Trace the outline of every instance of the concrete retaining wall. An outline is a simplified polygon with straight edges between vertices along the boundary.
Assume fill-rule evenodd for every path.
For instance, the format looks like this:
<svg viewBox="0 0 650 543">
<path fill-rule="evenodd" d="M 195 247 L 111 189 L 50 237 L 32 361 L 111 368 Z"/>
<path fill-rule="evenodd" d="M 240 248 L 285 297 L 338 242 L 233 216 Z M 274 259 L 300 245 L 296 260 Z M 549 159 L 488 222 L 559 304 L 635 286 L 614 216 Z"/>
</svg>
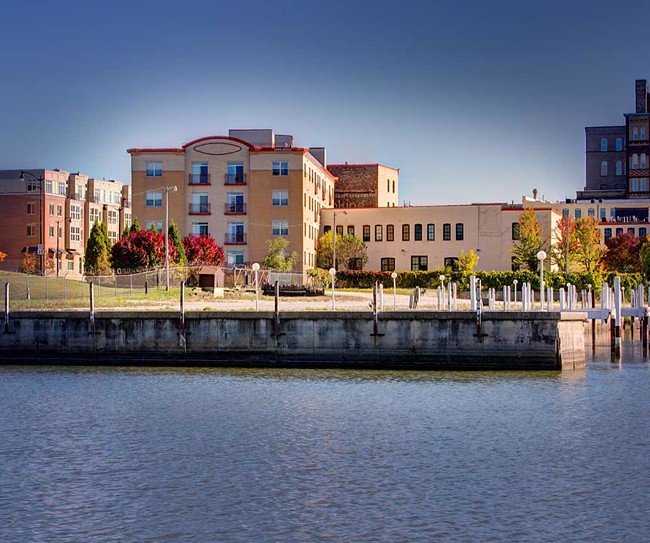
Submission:
<svg viewBox="0 0 650 543">
<path fill-rule="evenodd" d="M 91 333 L 88 314 L 76 312 L 22 312 L 12 314 L 7 330 L 0 335 L 0 357 L 6 363 L 44 363 L 134 365 L 267 366 L 344 367 L 440 369 L 575 369 L 585 366 L 584 331 L 585 315 L 580 313 L 519 313 L 483 312 L 481 335 L 477 334 L 476 314 L 472 312 L 417 312 L 380 312 L 376 336 L 371 312 L 293 312 L 280 315 L 279 335 L 274 335 L 274 314 L 266 312 L 191 312 L 185 314 L 185 336 L 181 336 L 180 317 L 177 312 L 96 312 L 95 333 Z"/>
</svg>

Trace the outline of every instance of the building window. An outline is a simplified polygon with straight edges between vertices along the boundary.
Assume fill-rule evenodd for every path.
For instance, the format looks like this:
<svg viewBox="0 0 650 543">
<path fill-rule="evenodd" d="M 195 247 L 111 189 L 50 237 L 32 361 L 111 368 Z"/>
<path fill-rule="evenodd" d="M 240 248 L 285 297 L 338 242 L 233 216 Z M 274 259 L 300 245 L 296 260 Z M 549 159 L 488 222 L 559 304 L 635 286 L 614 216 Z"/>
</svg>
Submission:
<svg viewBox="0 0 650 543">
<path fill-rule="evenodd" d="M 70 237 L 71 241 L 76 242 L 80 242 L 81 240 L 81 228 L 77 226 L 71 226 L 70 229 Z"/>
<path fill-rule="evenodd" d="M 435 224 L 427 224 L 427 240 L 430 241 L 435 241 Z"/>
<path fill-rule="evenodd" d="M 422 225 L 423 224 L 415 224 L 414 227 L 414 240 L 417 241 L 422 241 L 423 232 Z"/>
<path fill-rule="evenodd" d="M 68 260 L 67 263 L 67 270 L 70 271 L 74 271 L 74 260 Z"/>
<path fill-rule="evenodd" d="M 640 130 L 640 138 L 641 140 L 645 140 L 646 138 L 646 129 L 645 127 L 641 127 Z"/>
<path fill-rule="evenodd" d="M 375 225 L 375 241 L 377 242 L 381 242 L 383 238 L 383 226 L 381 225 Z"/>
<path fill-rule="evenodd" d="M 639 237 L 646 237 L 647 235 L 647 228 L 645 227 L 640 227 L 639 230 Z"/>
<path fill-rule="evenodd" d="M 71 218 L 74 220 L 81 220 L 82 216 L 81 209 L 81 207 L 77 205 L 72 205 L 71 208 Z"/>
<path fill-rule="evenodd" d="M 444 267 L 447 268 L 451 268 L 454 272 L 458 271 L 458 258 L 456 257 L 445 257 L 443 263 L 444 261 Z"/>
<path fill-rule="evenodd" d="M 517 258 L 515 257 L 511 257 L 511 270 L 514 271 L 518 271 L 520 268 L 519 263 L 518 265 Z"/>
<path fill-rule="evenodd" d="M 457 223 L 456 226 L 456 240 L 463 240 L 464 238 L 464 224 L 462 223 Z"/>
<path fill-rule="evenodd" d="M 621 176 L 622 174 L 623 169 L 622 166 L 622 161 L 618 160 L 616 163 L 615 170 L 616 176 Z"/>
<path fill-rule="evenodd" d="M 347 228 L 347 234 L 353 236 L 355 236 L 355 229 L 354 225 L 348 225 Z"/>
<path fill-rule="evenodd" d="M 637 169 L 639 166 L 639 158 L 638 154 L 634 153 L 632 156 L 632 163 L 631 165 L 632 169 Z"/>
<path fill-rule="evenodd" d="M 324 225 L 323 229 L 323 233 L 326 234 L 331 231 L 331 225 Z"/>
<path fill-rule="evenodd" d="M 206 185 L 210 184 L 209 178 L 208 165 L 206 162 L 193 162 L 191 168 L 192 168 L 191 173 L 190 184 L 195 185 Z"/>
<path fill-rule="evenodd" d="M 288 200 L 289 196 L 288 191 L 284 191 L 274 190 L 272 193 L 272 206 L 288 206 L 289 204 Z"/>
<path fill-rule="evenodd" d="M 108 225 L 117 225 L 118 223 L 118 212 L 115 210 L 111 210 L 109 211 L 108 212 Z"/>
<path fill-rule="evenodd" d="M 405 241 L 409 241 L 410 239 L 410 225 L 408 224 L 403 224 L 402 227 L 402 240 Z"/>
<path fill-rule="evenodd" d="M 606 160 L 601 162 L 600 175 L 604 177 L 607 176 L 607 164 Z"/>
<path fill-rule="evenodd" d="M 593 208 L 589 208 L 588 211 L 588 216 L 593 217 L 595 216 L 595 209 Z"/>
<path fill-rule="evenodd" d="M 288 233 L 289 227 L 289 222 L 284 220 L 276 220 L 272 222 L 272 236 L 288 236 L 289 232 Z"/>
<path fill-rule="evenodd" d="M 390 180 L 387 180 L 387 192 L 390 192 Z"/>
<path fill-rule="evenodd" d="M 60 217 L 63 215 L 63 209 L 62 205 L 57 205 L 57 216 Z"/>
<path fill-rule="evenodd" d="M 644 169 L 647 168 L 647 156 L 645 153 L 641 153 L 640 158 L 640 168 Z"/>
<path fill-rule="evenodd" d="M 245 184 L 244 168 L 243 163 L 239 162 L 232 162 L 228 164 L 227 169 L 226 184 Z"/>
<path fill-rule="evenodd" d="M 158 177 L 162 176 L 162 162 L 146 162 L 146 177 Z"/>
<path fill-rule="evenodd" d="M 147 191 L 146 194 L 146 207 L 162 207 L 162 192 L 154 191 Z"/>
<path fill-rule="evenodd" d="M 607 138 L 601 138 L 600 147 L 601 152 L 606 152 L 608 149 L 608 142 Z"/>
<path fill-rule="evenodd" d="M 443 240 L 447 241 L 452 239 L 451 238 L 451 224 L 447 223 L 443 224 Z"/>
<path fill-rule="evenodd" d="M 355 257 L 356 258 L 351 258 L 348 263 L 348 269 L 351 270 L 355 270 L 359 271 L 363 269 L 363 261 L 361 258 Z"/>
<path fill-rule="evenodd" d="M 633 235 L 634 237 L 635 233 L 635 229 L 631 227 L 630 226 L 627 230 L 627 233 Z"/>
<path fill-rule="evenodd" d="M 28 224 L 26 227 L 27 235 L 28 237 L 32 237 L 36 235 L 36 226 L 32 224 Z"/>
<path fill-rule="evenodd" d="M 27 214 L 30 215 L 34 215 L 35 213 L 35 204 L 33 203 L 28 203 L 27 206 Z"/>
<path fill-rule="evenodd" d="M 54 226 L 49 226 L 49 231 L 48 229 L 49 237 L 54 237 L 55 235 L 55 231 Z"/>
<path fill-rule="evenodd" d="M 58 182 L 58 195 L 65 196 L 66 194 L 66 183 L 64 182 Z"/>
<path fill-rule="evenodd" d="M 27 193 L 28 192 L 35 192 L 39 190 L 40 181 L 36 179 L 31 179 L 31 178 L 26 180 Z M 51 185 L 51 180 L 50 183 Z"/>
<path fill-rule="evenodd" d="M 390 224 L 386 225 L 386 241 L 394 241 L 394 226 L 393 224 Z"/>
<path fill-rule="evenodd" d="M 191 225 L 191 234 L 195 236 L 209 236 L 208 226 L 208 222 L 193 222 Z"/>
<path fill-rule="evenodd" d="M 339 236 L 343 236 L 343 231 L 344 233 L 343 227 L 342 225 L 338 225 L 336 228 L 336 234 Z"/>
<path fill-rule="evenodd" d="M 638 181 L 640 181 L 636 178 L 632 178 L 634 179 L 631 179 L 631 191 L 634 192 L 638 192 L 639 190 L 639 185 Z"/>
<path fill-rule="evenodd" d="M 244 262 L 244 251 L 229 251 L 227 255 L 227 266 L 231 267 L 243 264 Z"/>
<path fill-rule="evenodd" d="M 519 223 L 517 222 L 513 222 L 511 226 L 511 239 L 514 240 L 519 240 Z"/>
<path fill-rule="evenodd" d="M 272 175 L 275 176 L 287 176 L 288 174 L 288 162 L 273 162 L 272 165 Z"/>
<path fill-rule="evenodd" d="M 648 178 L 640 178 L 640 191 L 643 192 L 647 192 L 648 190 Z"/>
<path fill-rule="evenodd" d="M 616 236 L 622 235 L 623 233 L 623 228 L 616 228 L 615 232 L 616 234 Z"/>
<path fill-rule="evenodd" d="M 100 220 L 100 210 L 96 208 L 90 208 L 89 213 L 89 220 L 91 225 L 94 225 L 95 222 L 99 222 Z"/>
<path fill-rule="evenodd" d="M 363 233 L 362 240 L 365 242 L 369 242 L 370 240 L 370 225 L 363 225 Z"/>
<path fill-rule="evenodd" d="M 146 221 L 145 222 L 145 230 L 149 230 L 153 229 L 160 233 L 161 231 L 162 233 L 162 221 L 148 220 Z"/>
<path fill-rule="evenodd" d="M 639 139 L 638 134 L 638 127 L 637 129 L 636 127 L 632 129 L 632 138 L 635 142 L 636 141 Z"/>
<path fill-rule="evenodd" d="M 428 256 L 411 256 L 411 271 L 428 271 Z"/>
<path fill-rule="evenodd" d="M 574 210 L 575 218 L 576 220 L 581 218 L 581 209 L 577 208 Z"/>
<path fill-rule="evenodd" d="M 391 271 L 391 272 L 395 270 L 395 258 L 381 258 L 381 271 Z"/>
<path fill-rule="evenodd" d="M 54 216 L 55 211 L 55 207 L 54 204 L 49 204 L 49 214 L 50 216 Z"/>
<path fill-rule="evenodd" d="M 616 151 L 622 151 L 623 149 L 623 143 L 622 138 L 616 138 Z"/>
<path fill-rule="evenodd" d="M 46 179 L 45 184 L 46 193 L 51 194 L 53 193 L 53 181 L 50 179 Z"/>
</svg>

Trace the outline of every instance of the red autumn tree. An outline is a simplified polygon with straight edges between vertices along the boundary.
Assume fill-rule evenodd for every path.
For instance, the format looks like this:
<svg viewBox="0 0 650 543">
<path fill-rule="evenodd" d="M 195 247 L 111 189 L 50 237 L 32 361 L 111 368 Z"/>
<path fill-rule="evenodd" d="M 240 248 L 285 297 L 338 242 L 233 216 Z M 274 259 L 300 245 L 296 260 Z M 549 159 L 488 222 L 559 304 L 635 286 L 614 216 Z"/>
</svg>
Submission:
<svg viewBox="0 0 650 543">
<path fill-rule="evenodd" d="M 113 268 L 132 269 L 145 268 L 149 269 L 164 264 L 165 260 L 165 256 L 164 235 L 154 230 L 139 230 L 137 231 L 131 231 L 127 237 L 123 237 L 114 244 L 111 251 Z M 174 245 L 169 243 L 169 254 L 170 262 L 173 262 L 176 256 L 176 249 Z"/>
<path fill-rule="evenodd" d="M 625 232 L 606 240 L 607 251 L 603 258 L 603 262 L 608 270 L 626 273 L 641 272 L 641 267 L 639 253 L 642 246 L 645 241 L 646 237 L 638 238 L 631 233 Z"/>
<path fill-rule="evenodd" d="M 222 266 L 225 260 L 224 252 L 223 248 L 217 245 L 214 238 L 206 236 L 187 236 L 182 240 L 189 266 L 200 266 L 207 265 Z"/>
</svg>

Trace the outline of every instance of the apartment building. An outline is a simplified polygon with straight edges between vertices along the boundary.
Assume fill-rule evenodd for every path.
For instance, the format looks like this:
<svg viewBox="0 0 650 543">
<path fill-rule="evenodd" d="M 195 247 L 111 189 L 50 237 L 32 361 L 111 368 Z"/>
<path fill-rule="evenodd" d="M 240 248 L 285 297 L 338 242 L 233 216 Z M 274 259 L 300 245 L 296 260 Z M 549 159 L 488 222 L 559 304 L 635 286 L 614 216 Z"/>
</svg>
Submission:
<svg viewBox="0 0 650 543">
<path fill-rule="evenodd" d="M 603 199 L 642 199 L 650 197 L 650 97 L 647 80 L 642 79 L 635 82 L 635 112 L 624 114 L 625 124 L 618 126 L 585 127 L 586 145 L 586 183 L 583 191 L 578 191 L 577 196 L 578 200 Z"/>
<path fill-rule="evenodd" d="M 328 165 L 327 169 L 336 177 L 335 208 L 386 207 L 394 207 L 398 205 L 399 175 L 399 169 L 392 168 L 381 164 L 346 164 Z"/>
<path fill-rule="evenodd" d="M 410 270 L 432 270 L 454 265 L 461 251 L 474 250 L 480 258 L 477 266 L 477 270 L 511 270 L 513 266 L 512 246 L 516 238 L 516 229 L 523 206 L 494 203 L 479 204 L 349 209 L 322 209 L 322 233 L 331 230 L 335 222 L 338 235 L 351 234 L 361 238 L 367 247 L 368 260 L 363 269 L 377 271 Z M 550 207 L 535 207 L 536 217 L 542 226 L 545 239 L 551 244 L 555 242 L 557 223 L 562 215 Z"/>
<path fill-rule="evenodd" d="M 268 251 L 268 242 L 277 236 L 289 239 L 291 250 L 298 254 L 297 270 L 305 270 L 314 266 L 316 261 L 316 245 L 320 228 L 320 212 L 323 207 L 333 207 L 336 177 L 326 169 L 326 150 L 321 147 L 295 147 L 293 136 L 276 134 L 270 129 L 249 130 L 230 130 L 228 136 L 208 136 L 191 141 L 178 148 L 128 148 L 132 163 L 133 213 L 143 227 L 164 228 L 165 210 L 168 206 L 169 219 L 177 224 L 182 235 L 211 236 L 225 249 L 227 266 L 233 266 L 262 261 Z"/>
<path fill-rule="evenodd" d="M 98 180 L 83 174 L 54 169 L 27 169 L 23 170 L 0 170 L 0 214 L 3 218 L 3 228 L 0 234 L 0 250 L 8 254 L 4 262 L 0 263 L 0 269 L 15 270 L 20 267 L 25 253 L 35 254 L 39 272 L 49 274 L 81 274 L 83 270 L 83 257 L 90 230 L 96 220 L 106 222 L 111 241 L 116 241 L 125 227 L 131 225 L 130 200 L 130 187 L 118 181 Z"/>
</svg>

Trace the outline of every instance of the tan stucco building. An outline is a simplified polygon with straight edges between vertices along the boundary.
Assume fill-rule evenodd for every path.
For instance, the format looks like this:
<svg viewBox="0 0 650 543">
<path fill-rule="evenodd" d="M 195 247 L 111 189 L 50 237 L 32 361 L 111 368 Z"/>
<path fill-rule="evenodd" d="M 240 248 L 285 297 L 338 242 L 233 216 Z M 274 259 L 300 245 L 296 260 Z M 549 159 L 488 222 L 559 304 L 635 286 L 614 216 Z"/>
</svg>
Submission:
<svg viewBox="0 0 650 543">
<path fill-rule="evenodd" d="M 291 250 L 298 254 L 297 270 L 305 270 L 315 266 L 317 237 L 320 230 L 320 208 L 333 206 L 335 177 L 326 169 L 325 149 L 296 147 L 292 136 L 275 134 L 272 130 L 230 130 L 228 136 L 211 136 L 194 140 L 178 148 L 129 149 L 132 158 L 133 212 L 143 228 L 154 225 L 161 231 L 164 225 L 166 187 L 176 187 L 177 191 L 169 191 L 169 218 L 178 224 L 181 235 L 209 235 L 225 248 L 227 266 L 261 262 L 267 253 L 269 240 L 278 237 L 288 238 Z"/>
</svg>

